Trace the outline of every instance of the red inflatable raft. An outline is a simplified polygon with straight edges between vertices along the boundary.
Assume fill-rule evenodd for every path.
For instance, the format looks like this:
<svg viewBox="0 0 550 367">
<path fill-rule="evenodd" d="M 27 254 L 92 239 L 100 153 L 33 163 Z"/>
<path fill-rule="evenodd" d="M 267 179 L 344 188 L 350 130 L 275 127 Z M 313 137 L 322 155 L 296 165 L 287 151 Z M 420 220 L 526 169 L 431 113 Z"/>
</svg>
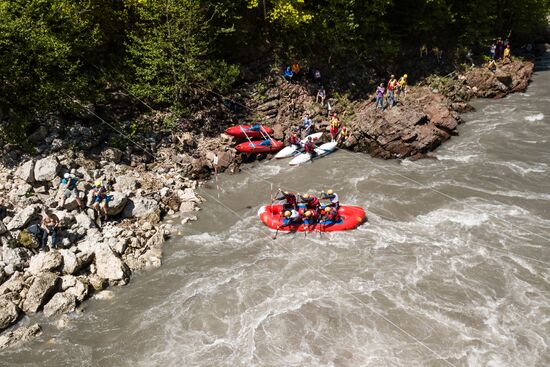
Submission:
<svg viewBox="0 0 550 367">
<path fill-rule="evenodd" d="M 270 140 L 270 145 L 261 145 L 262 140 L 257 140 L 259 141 L 245 142 L 237 145 L 235 148 L 238 152 L 247 153 L 269 153 L 276 152 L 280 150 L 284 147 L 284 143 L 276 140 Z"/>
<path fill-rule="evenodd" d="M 313 231 L 317 230 L 323 232 L 328 232 L 350 230 L 357 228 L 360 225 L 366 220 L 366 214 L 362 207 L 344 205 L 339 208 L 338 212 L 341 218 L 341 220 L 337 223 L 320 222 L 314 225 L 306 225 L 302 223 L 284 226 L 282 224 L 283 217 L 280 212 L 284 209 L 282 205 L 266 205 L 259 208 L 258 215 L 263 223 L 272 229 L 278 229 L 281 231 L 301 232 L 306 231 Z"/>
<path fill-rule="evenodd" d="M 247 125 L 239 125 L 228 128 L 225 131 L 226 134 L 239 138 L 246 138 L 247 135 L 250 138 L 261 138 L 263 137 L 260 131 L 256 130 L 249 130 L 253 126 Z M 269 134 L 273 134 L 273 129 L 267 127 L 261 126 L 260 128 L 262 132 Z"/>
</svg>

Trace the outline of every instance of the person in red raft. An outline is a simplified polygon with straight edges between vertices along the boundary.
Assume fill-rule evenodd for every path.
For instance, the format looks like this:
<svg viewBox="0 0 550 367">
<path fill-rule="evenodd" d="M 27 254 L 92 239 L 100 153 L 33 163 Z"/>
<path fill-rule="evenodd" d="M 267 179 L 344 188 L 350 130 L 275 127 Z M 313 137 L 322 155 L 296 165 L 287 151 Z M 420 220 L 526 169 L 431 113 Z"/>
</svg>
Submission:
<svg viewBox="0 0 550 367">
<path fill-rule="evenodd" d="M 329 206 L 328 206 L 324 208 L 323 213 L 321 219 L 322 224 L 333 224 L 338 223 L 341 219 L 337 208 Z"/>
<path fill-rule="evenodd" d="M 279 189 L 279 195 L 276 195 L 273 201 L 277 200 L 284 201 L 283 207 L 286 209 L 288 208 L 292 209 L 296 209 L 297 207 L 297 199 L 295 194 L 287 191 L 281 191 L 281 189 Z"/>
</svg>

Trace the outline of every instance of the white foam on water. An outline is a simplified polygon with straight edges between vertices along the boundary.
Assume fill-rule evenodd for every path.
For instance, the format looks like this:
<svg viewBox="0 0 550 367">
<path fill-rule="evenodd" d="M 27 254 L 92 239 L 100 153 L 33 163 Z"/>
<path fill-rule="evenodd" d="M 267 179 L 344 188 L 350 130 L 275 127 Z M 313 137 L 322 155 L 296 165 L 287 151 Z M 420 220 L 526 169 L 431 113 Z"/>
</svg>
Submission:
<svg viewBox="0 0 550 367">
<path fill-rule="evenodd" d="M 524 120 L 531 122 L 540 121 L 544 120 L 544 114 L 540 113 L 536 114 L 535 114 L 524 117 Z"/>
<path fill-rule="evenodd" d="M 468 163 L 476 161 L 479 156 L 478 154 L 468 154 L 466 155 L 459 156 L 453 155 L 437 155 L 437 159 L 439 160 L 446 161 L 452 161 L 464 163 Z"/>
</svg>

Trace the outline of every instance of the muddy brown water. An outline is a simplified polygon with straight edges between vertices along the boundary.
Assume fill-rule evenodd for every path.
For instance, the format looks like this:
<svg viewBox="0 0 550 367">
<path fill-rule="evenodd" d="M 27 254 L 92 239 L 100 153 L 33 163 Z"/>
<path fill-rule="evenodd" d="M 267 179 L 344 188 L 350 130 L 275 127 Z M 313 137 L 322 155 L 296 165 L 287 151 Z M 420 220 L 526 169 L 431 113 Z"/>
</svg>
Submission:
<svg viewBox="0 0 550 367">
<path fill-rule="evenodd" d="M 0 352 L 0 366 L 458 366 L 546 366 L 550 364 L 550 114 L 550 71 L 536 74 L 529 91 L 496 101 L 475 101 L 476 112 L 466 115 L 459 134 L 437 151 L 438 160 L 404 161 L 385 161 L 341 151 L 302 167 L 289 169 L 287 160 L 265 162 L 238 175 L 220 176 L 219 191 L 212 182 L 202 193 L 209 200 L 184 235 L 174 238 L 167 244 L 162 268 L 136 275 L 129 286 L 113 289 L 114 299 L 88 301 L 84 314 L 72 315 L 67 327 L 58 330 L 55 321 L 33 318 L 45 327 L 41 338 L 20 348 Z M 256 216 L 257 210 L 279 186 L 303 192 L 334 188 L 340 195 L 342 202 L 366 207 L 370 221 L 353 232 L 325 234 L 279 234 L 275 242 Z"/>
</svg>

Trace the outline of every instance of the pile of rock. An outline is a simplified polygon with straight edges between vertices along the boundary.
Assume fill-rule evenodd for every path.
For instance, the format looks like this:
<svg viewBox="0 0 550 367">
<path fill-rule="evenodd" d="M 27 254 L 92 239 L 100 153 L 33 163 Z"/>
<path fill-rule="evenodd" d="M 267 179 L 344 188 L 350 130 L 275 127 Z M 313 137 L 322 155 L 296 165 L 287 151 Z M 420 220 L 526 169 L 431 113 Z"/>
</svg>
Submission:
<svg viewBox="0 0 550 367">
<path fill-rule="evenodd" d="M 39 333 L 39 327 L 34 325 L 13 331 L 7 330 L 24 315 L 42 311 L 47 316 L 56 316 L 76 310 L 80 303 L 92 294 L 112 285 L 122 285 L 128 283 L 132 271 L 160 266 L 164 241 L 175 228 L 160 222 L 164 215 L 180 212 L 191 213 L 195 212 L 202 200 L 195 192 L 198 182 L 185 177 L 181 170 L 174 166 L 167 168 L 160 165 L 151 165 L 134 168 L 112 162 L 118 161 L 116 152 L 106 151 L 105 160 L 99 163 L 80 157 L 70 157 L 65 154 L 56 154 L 28 160 L 13 169 L 0 168 L 0 195 L 3 199 L 0 212 L 0 328 L 0 349 Z M 92 210 L 79 211 L 74 198 L 68 199 L 63 207 L 54 210 L 61 223 L 60 239 L 57 249 L 39 253 L 37 241 L 28 232 L 29 227 L 40 222 L 40 211 L 46 207 L 55 208 L 58 204 L 58 194 L 61 174 L 72 170 L 80 178 L 79 189 L 84 193 L 90 189 L 92 181 L 98 179 L 113 183 L 112 199 L 109 203 L 109 215 L 114 219 L 98 227 Z"/>
</svg>

